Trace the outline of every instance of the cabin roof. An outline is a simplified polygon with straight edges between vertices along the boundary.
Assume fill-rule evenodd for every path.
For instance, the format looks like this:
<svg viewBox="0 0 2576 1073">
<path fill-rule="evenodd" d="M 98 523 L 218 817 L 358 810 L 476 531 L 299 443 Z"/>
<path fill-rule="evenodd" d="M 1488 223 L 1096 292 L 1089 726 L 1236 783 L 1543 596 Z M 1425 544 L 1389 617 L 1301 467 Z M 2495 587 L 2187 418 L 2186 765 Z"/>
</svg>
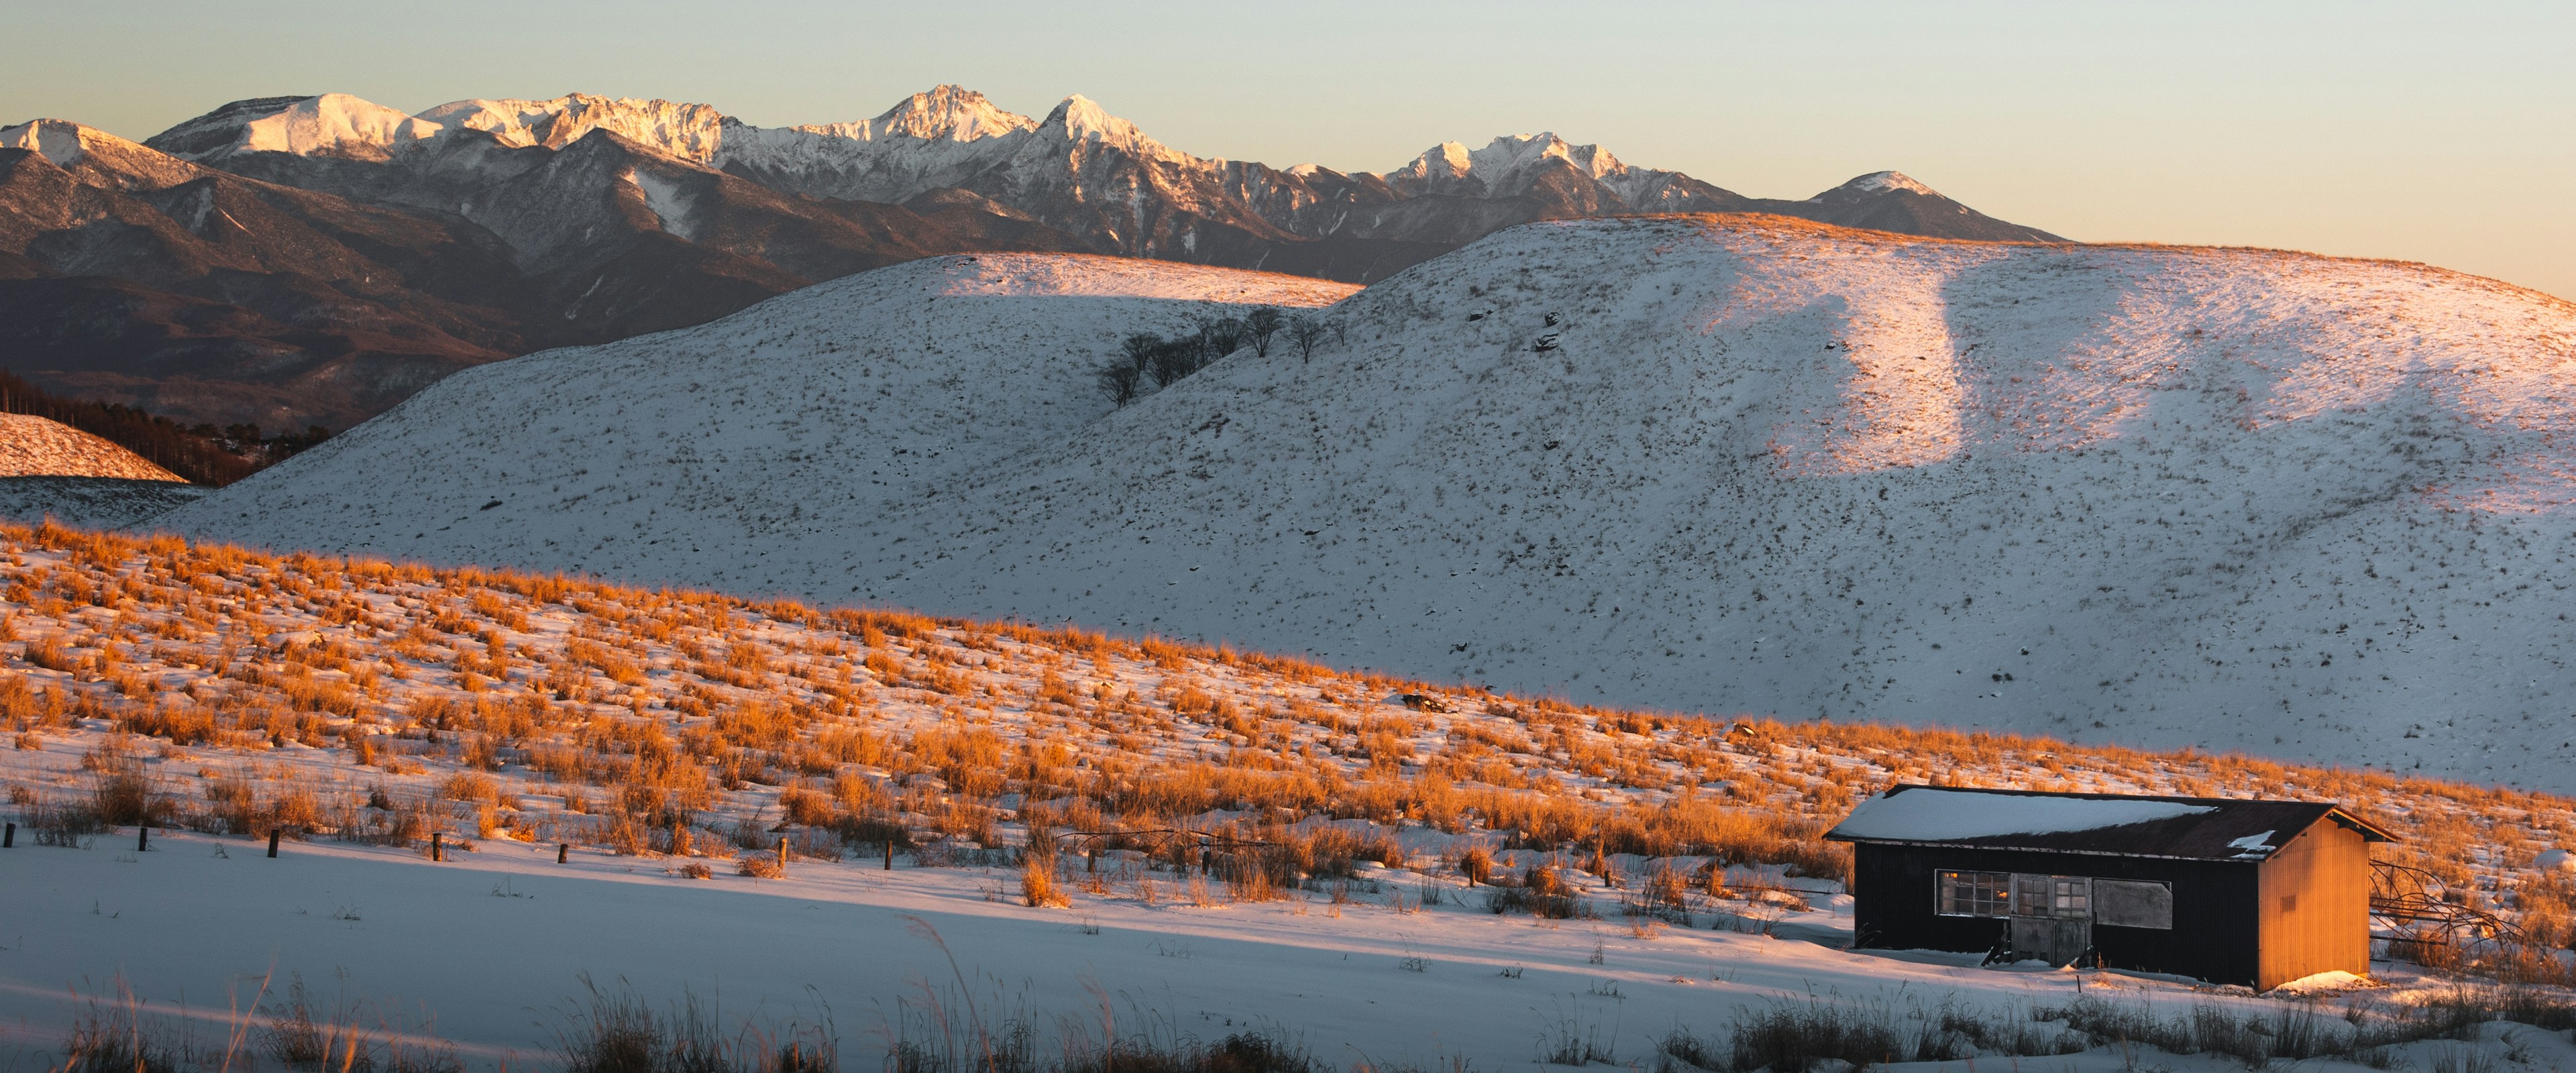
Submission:
<svg viewBox="0 0 2576 1073">
<path fill-rule="evenodd" d="M 1900 784 L 1867 799 L 1824 837 L 1836 841 L 2024 850 L 2221 861 L 2264 861 L 2313 824 L 2329 820 L 2356 831 L 2370 842 L 2396 842 L 2394 835 L 2330 802 L 2215 798 L 1959 788 Z"/>
</svg>

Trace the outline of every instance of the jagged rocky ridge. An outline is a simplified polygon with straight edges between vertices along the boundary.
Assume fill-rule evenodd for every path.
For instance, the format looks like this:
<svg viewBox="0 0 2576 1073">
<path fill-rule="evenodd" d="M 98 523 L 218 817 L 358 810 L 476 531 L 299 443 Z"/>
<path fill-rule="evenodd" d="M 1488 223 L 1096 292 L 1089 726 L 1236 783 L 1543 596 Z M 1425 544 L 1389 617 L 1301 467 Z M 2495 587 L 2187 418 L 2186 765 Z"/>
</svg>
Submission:
<svg viewBox="0 0 2576 1073">
<path fill-rule="evenodd" d="M 601 341 L 705 321 L 816 281 L 938 253 L 1001 249 L 1073 250 L 1080 244 L 1004 214 L 944 205 L 927 209 L 789 196 L 604 132 L 556 150 L 458 138 L 409 154 L 402 173 L 346 155 L 265 154 L 321 166 L 270 178 L 247 164 L 236 171 L 195 163 L 74 123 L 46 120 L 0 130 L 0 344 L 13 371 L 53 393 L 134 405 L 187 422 L 346 429 L 457 369 L 547 347 Z M 451 204 L 429 197 L 451 172 L 467 174 Z M 286 144 L 358 153 L 352 142 L 300 137 Z M 169 142 L 182 148 L 207 135 L 201 124 Z"/>
<path fill-rule="evenodd" d="M 1878 172 L 1805 200 L 1752 199 L 1675 172 L 1628 166 L 1606 150 L 1544 134 L 1496 138 L 1482 150 L 1447 142 L 1384 174 L 1197 157 L 1165 145 L 1081 95 L 1070 96 L 1040 120 L 1008 112 L 971 90 L 942 86 L 913 95 L 872 120 L 785 128 L 758 128 L 701 105 L 570 95 L 550 101 L 476 100 L 443 105 L 413 117 L 345 95 L 232 104 L 149 142 L 190 157 L 303 185 L 344 185 L 362 196 L 473 208 L 464 189 L 477 169 L 421 152 L 455 139 L 519 148 L 562 148 L 602 129 L 666 154 L 795 194 L 890 204 L 961 201 L 1026 216 L 1081 239 L 1097 252 L 1296 272 L 1363 283 L 1516 222 L 1542 219 L 1659 212 L 1759 211 L 1940 237 L 2056 241 L 2052 234 L 1984 217 L 1899 174 Z M 401 163 L 398 177 L 356 181 L 351 168 L 320 161 Z"/>
</svg>

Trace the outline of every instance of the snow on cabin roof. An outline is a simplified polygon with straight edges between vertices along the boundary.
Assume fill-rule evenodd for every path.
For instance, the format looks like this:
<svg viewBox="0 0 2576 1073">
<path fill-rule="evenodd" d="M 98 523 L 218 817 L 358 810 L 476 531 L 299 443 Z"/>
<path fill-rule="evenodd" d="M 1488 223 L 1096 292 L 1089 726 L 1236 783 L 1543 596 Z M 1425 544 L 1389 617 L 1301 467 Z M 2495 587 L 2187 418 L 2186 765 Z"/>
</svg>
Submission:
<svg viewBox="0 0 2576 1073">
<path fill-rule="evenodd" d="M 2296 835 L 2328 817 L 2363 834 L 2370 841 L 2395 841 L 2392 835 L 2328 802 L 2200 798 L 1934 787 L 1906 784 L 1870 797 L 1824 837 L 1838 841 L 1937 845 L 2195 859 L 2258 861 L 2267 859 Z"/>
<path fill-rule="evenodd" d="M 2108 799 L 2010 795 L 1932 788 L 1900 788 L 1914 791 L 1900 797 L 1874 796 L 1834 830 L 1848 837 L 1862 839 L 1951 842 L 2014 835 L 2087 831 L 2216 812 L 2214 806 L 2150 799 Z"/>
</svg>

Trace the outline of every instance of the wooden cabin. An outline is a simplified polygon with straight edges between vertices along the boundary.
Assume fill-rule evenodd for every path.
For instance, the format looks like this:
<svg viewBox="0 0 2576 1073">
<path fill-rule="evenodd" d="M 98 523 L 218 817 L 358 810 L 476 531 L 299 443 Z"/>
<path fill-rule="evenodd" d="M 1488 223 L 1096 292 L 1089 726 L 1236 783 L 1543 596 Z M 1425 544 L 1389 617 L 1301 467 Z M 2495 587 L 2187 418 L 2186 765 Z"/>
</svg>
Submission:
<svg viewBox="0 0 2576 1073">
<path fill-rule="evenodd" d="M 2332 803 L 1951 788 L 1907 784 L 1871 797 L 1824 837 L 1854 845 L 1855 947 L 1987 953 L 1999 959 L 2073 963 L 2172 974 L 2263 990 L 2332 969 L 2366 975 L 2369 962 L 2370 843 L 2395 841 L 2394 836 Z"/>
</svg>

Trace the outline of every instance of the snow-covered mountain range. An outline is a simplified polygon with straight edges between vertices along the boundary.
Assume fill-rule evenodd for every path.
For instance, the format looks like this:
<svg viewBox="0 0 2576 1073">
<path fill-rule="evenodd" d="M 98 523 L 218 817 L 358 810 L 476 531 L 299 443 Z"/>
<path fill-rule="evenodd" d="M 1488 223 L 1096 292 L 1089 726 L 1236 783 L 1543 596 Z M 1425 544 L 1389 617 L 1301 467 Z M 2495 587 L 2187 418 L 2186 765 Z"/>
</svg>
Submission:
<svg viewBox="0 0 2576 1073">
<path fill-rule="evenodd" d="M 1769 211 L 1845 224 L 1953 237 L 2052 240 L 2046 233 L 1989 219 L 1911 182 L 1869 176 L 1802 202 L 1752 199 L 1545 134 L 1497 139 L 1481 151 L 1447 143 L 1384 175 L 1200 158 L 1168 147 L 1077 95 L 1038 120 L 1004 111 L 974 92 L 945 86 L 911 96 L 872 120 L 781 128 L 746 125 L 707 105 L 572 94 L 550 100 L 465 100 L 410 114 L 345 94 L 237 100 L 137 144 L 67 120 L 39 120 L 0 129 L 0 328 L 15 370 L 54 392 L 136 405 L 189 421 L 345 428 L 457 368 L 546 347 L 598 342 L 702 322 L 806 284 L 925 255 L 1002 250 L 1112 253 L 1366 282 L 1511 224 L 1537 219 L 1661 211 Z"/>
<path fill-rule="evenodd" d="M 497 147 L 561 149 L 602 130 L 655 152 L 747 178 L 773 189 L 814 197 L 896 204 L 963 192 L 1078 237 L 1099 252 L 1298 272 L 1364 282 L 1509 224 L 1538 219 L 1648 212 L 1761 211 L 1945 237 L 2055 241 L 2055 235 L 1986 218 L 1903 176 L 1880 172 L 1799 202 L 1748 198 L 1675 172 L 1631 167 L 1596 145 L 1573 145 L 1551 133 L 1498 137 L 1481 150 L 1447 142 L 1384 174 L 1204 158 L 1171 148 L 1079 94 L 1067 98 L 1041 119 L 1007 112 L 972 90 L 945 85 L 912 95 L 872 120 L 779 128 L 754 127 L 703 105 L 573 94 L 549 101 L 469 99 L 411 115 L 344 94 L 233 103 L 146 142 L 175 155 L 310 186 L 328 186 L 349 169 L 309 164 L 316 160 L 399 164 L 403 179 L 362 188 L 376 199 L 473 207 L 455 163 L 438 153 L 444 143 L 486 137 Z"/>
<path fill-rule="evenodd" d="M 459 171 L 470 201 L 438 206 L 378 194 L 364 182 L 279 182 L 183 159 L 74 122 L 41 120 L 0 130 L 0 344 L 13 371 L 58 394 L 135 405 L 191 423 L 347 427 L 456 369 L 536 349 L 699 323 L 807 283 L 936 253 L 1000 248 L 1075 249 L 1079 244 L 998 214 L 795 198 L 607 135 L 557 150 L 501 147 L 489 137 L 407 157 L 422 177 L 393 183 L 401 189 L 439 189 L 440 176 Z M 260 133 L 275 144 L 354 153 L 388 125 L 340 115 L 335 122 Z M 262 151 L 259 156 L 370 168 L 350 158 Z"/>
<path fill-rule="evenodd" d="M 510 565 L 1182 634 L 1444 678 L 1669 708 L 1999 727 L 2137 744 L 2190 744 L 2560 787 L 2576 744 L 2566 721 L 2562 566 L 2576 533 L 2576 463 L 2567 446 L 2576 307 L 2529 291 L 2420 266 L 2246 250 L 1990 244 L 1914 239 L 1758 216 L 1563 221 L 1512 228 L 1331 305 L 1313 349 L 1246 350 L 1121 409 L 1087 385 L 1126 331 L 1164 332 L 1244 303 L 1315 304 L 1337 295 L 1213 269 L 1034 256 L 935 259 L 832 282 L 699 328 L 477 368 L 308 454 L 159 520 L 188 532 L 255 543 Z"/>
</svg>

